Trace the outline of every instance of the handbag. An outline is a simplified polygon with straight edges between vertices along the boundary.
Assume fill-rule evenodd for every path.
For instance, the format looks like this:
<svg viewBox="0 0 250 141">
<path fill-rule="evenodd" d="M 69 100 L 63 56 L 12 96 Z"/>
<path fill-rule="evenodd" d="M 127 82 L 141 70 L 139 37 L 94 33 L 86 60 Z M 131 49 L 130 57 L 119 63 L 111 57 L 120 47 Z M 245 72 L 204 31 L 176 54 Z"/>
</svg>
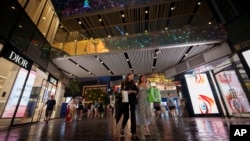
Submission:
<svg viewBox="0 0 250 141">
<path fill-rule="evenodd" d="M 147 101 L 150 102 L 161 102 L 161 95 L 159 89 L 151 87 L 150 87 L 148 92 Z"/>
<path fill-rule="evenodd" d="M 124 90 L 122 90 L 121 93 L 122 99 L 122 103 L 128 103 L 129 101 L 128 95 L 128 91 Z M 124 80 L 124 82 L 124 87 L 126 84 Z"/>
<path fill-rule="evenodd" d="M 128 93 L 128 91 L 122 90 L 122 102 L 125 103 L 129 102 Z"/>
</svg>

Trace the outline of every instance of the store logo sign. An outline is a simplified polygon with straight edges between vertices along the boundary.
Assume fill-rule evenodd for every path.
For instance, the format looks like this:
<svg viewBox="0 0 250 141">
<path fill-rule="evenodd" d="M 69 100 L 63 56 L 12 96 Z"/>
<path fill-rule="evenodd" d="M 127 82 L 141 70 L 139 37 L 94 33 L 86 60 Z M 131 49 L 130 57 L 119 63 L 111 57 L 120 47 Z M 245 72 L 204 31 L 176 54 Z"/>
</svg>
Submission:
<svg viewBox="0 0 250 141">
<path fill-rule="evenodd" d="M 8 58 L 21 66 L 27 69 L 28 69 L 28 64 L 29 62 L 25 59 L 19 55 L 12 51 L 11 52 Z"/>
<path fill-rule="evenodd" d="M 194 75 L 201 73 L 203 73 L 209 71 L 213 69 L 213 67 L 209 65 L 209 66 L 202 67 L 198 68 L 196 68 L 193 72 Z"/>
<path fill-rule="evenodd" d="M 51 83 L 55 85 L 57 85 L 58 81 L 58 80 L 51 75 L 50 74 L 47 80 Z"/>
<path fill-rule="evenodd" d="M 51 82 L 51 83 L 56 85 L 57 84 L 57 80 L 51 77 L 50 76 L 49 82 Z"/>
</svg>

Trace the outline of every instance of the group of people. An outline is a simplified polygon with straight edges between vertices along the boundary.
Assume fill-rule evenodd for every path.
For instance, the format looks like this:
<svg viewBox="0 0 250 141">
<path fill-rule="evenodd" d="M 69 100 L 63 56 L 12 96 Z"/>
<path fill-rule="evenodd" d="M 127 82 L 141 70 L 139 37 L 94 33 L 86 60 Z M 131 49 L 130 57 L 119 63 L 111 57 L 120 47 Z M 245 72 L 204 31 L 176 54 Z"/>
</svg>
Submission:
<svg viewBox="0 0 250 141">
<path fill-rule="evenodd" d="M 133 139 L 139 139 L 138 135 L 136 133 L 136 126 L 139 125 L 140 127 L 141 139 L 145 138 L 145 136 L 150 135 L 149 126 L 150 123 L 152 118 L 151 107 L 151 103 L 147 101 L 147 95 L 149 86 L 147 82 L 147 79 L 145 75 L 141 75 L 139 79 L 137 86 L 134 80 L 134 75 L 131 73 L 129 73 L 126 78 L 121 84 L 121 91 L 127 91 L 128 93 L 128 102 L 124 102 L 122 103 L 123 109 L 123 120 L 121 125 L 120 134 L 124 136 L 124 129 L 128 120 L 130 114 L 132 140 Z"/>
<path fill-rule="evenodd" d="M 80 98 L 76 99 L 77 98 L 73 98 L 68 102 L 67 107 L 66 118 L 66 122 L 72 122 L 75 118 L 76 116 L 77 120 L 82 120 L 84 107 L 82 100 L 84 99 Z"/>
<path fill-rule="evenodd" d="M 149 136 L 150 134 L 149 126 L 152 119 L 151 102 L 148 102 L 147 98 L 149 86 L 146 75 L 140 75 L 139 80 L 137 85 L 134 80 L 134 74 L 132 73 L 128 73 L 130 74 L 127 74 L 126 78 L 121 84 L 121 91 L 127 91 L 128 95 L 128 102 L 124 102 L 122 103 L 123 109 L 123 120 L 121 124 L 120 134 L 124 136 L 124 129 L 126 125 L 130 114 L 131 128 L 132 139 L 137 140 L 141 139 L 145 139 L 145 136 Z M 172 97 L 168 99 L 170 99 L 169 104 L 170 113 L 175 115 L 175 108 Z M 136 129 L 137 125 L 139 126 L 140 132 L 140 138 L 138 137 Z M 171 94 L 168 95 L 171 97 Z"/>
<path fill-rule="evenodd" d="M 94 103 L 89 103 L 87 107 L 87 117 L 103 117 L 104 113 L 104 107 L 103 103 L 96 102 Z"/>
<path fill-rule="evenodd" d="M 134 79 L 134 75 L 133 73 L 129 73 L 126 77 L 126 78 L 121 84 L 121 91 L 127 91 L 128 95 L 128 102 L 123 102 L 122 104 L 122 108 L 123 120 L 121 124 L 120 134 L 124 136 L 124 129 L 130 116 L 131 125 L 131 129 L 132 139 L 138 140 L 139 138 L 137 134 L 136 129 L 137 125 L 139 125 L 141 139 L 145 139 L 145 136 L 149 136 L 150 134 L 149 125 L 152 119 L 151 102 L 148 102 L 147 98 L 149 86 L 147 79 L 145 75 L 140 75 L 138 84 L 135 83 Z M 77 112 L 77 120 L 81 120 L 83 115 L 82 115 L 84 108 L 84 106 L 81 97 L 77 102 L 76 98 L 72 98 L 68 104 L 67 107 L 67 114 L 66 121 L 68 122 L 72 122 L 75 117 L 75 116 Z M 50 101 L 49 99 L 46 103 L 47 107 L 46 114 L 46 122 L 48 122 L 50 118 L 53 108 L 56 103 L 52 94 Z M 98 108 L 92 104 L 90 103 L 88 106 L 88 112 L 87 116 L 90 117 L 92 114 L 92 110 L 94 109 L 95 117 L 98 112 L 100 113 L 103 112 L 104 109 L 102 104 L 99 104 Z M 169 93 L 168 104 L 170 112 L 170 113 L 173 117 L 176 113 L 174 102 L 172 96 L 173 95 Z"/>
</svg>

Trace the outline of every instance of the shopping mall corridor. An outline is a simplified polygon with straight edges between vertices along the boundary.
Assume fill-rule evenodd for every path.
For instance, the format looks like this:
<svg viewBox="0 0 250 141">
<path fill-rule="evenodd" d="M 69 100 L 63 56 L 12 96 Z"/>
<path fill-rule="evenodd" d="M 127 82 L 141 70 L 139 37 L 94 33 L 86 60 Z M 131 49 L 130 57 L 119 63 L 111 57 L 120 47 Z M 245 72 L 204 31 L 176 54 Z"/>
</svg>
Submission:
<svg viewBox="0 0 250 141">
<path fill-rule="evenodd" d="M 116 122 L 114 117 L 109 112 L 103 117 L 90 117 L 92 118 L 85 117 L 80 121 L 76 120 L 72 122 L 65 122 L 65 119 L 53 119 L 47 124 L 43 122 L 16 127 L 6 130 L 1 129 L 0 134 L 0 140 L 3 141 L 126 141 L 131 139 L 129 132 L 129 125 L 128 123 L 125 129 L 125 136 L 123 137 L 119 136 L 120 121 L 116 127 Z M 169 118 L 166 113 L 166 116 L 162 115 L 159 117 L 154 117 L 150 127 L 151 136 L 147 136 L 145 140 L 154 141 L 225 141 L 229 140 L 229 128 L 231 124 L 239 124 L 250 125 L 250 118 L 236 118 L 198 117 L 193 118 L 187 117 L 179 117 Z M 137 135 L 140 135 L 139 131 Z"/>
</svg>

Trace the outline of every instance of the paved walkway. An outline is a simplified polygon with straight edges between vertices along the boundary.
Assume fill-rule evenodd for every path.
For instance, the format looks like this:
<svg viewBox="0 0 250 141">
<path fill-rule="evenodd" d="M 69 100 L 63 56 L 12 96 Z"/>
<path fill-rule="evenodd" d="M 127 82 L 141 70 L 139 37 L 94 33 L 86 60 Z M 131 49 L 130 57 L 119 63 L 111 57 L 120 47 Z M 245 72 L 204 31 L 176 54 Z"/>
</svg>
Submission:
<svg viewBox="0 0 250 141">
<path fill-rule="evenodd" d="M 52 120 L 47 124 L 43 122 L 15 127 L 8 130 L 4 130 L 0 131 L 0 141 L 129 141 L 131 140 L 130 136 L 129 121 L 125 130 L 125 137 L 120 137 L 119 133 L 120 125 L 120 121 L 117 126 L 114 117 L 111 116 L 111 114 L 107 114 L 104 118 L 89 118 L 85 117 L 80 121 L 74 121 L 70 123 L 66 123 L 64 119 L 56 119 Z M 146 140 L 153 141 L 229 141 L 229 128 L 231 124 L 239 124 L 250 125 L 250 118 L 221 118 L 213 117 L 207 118 L 201 117 L 197 118 L 181 117 L 170 118 L 167 116 L 162 116 L 160 117 L 154 117 L 150 127 L 151 136 L 146 137 Z M 140 135 L 139 131 L 137 135 Z"/>
</svg>

